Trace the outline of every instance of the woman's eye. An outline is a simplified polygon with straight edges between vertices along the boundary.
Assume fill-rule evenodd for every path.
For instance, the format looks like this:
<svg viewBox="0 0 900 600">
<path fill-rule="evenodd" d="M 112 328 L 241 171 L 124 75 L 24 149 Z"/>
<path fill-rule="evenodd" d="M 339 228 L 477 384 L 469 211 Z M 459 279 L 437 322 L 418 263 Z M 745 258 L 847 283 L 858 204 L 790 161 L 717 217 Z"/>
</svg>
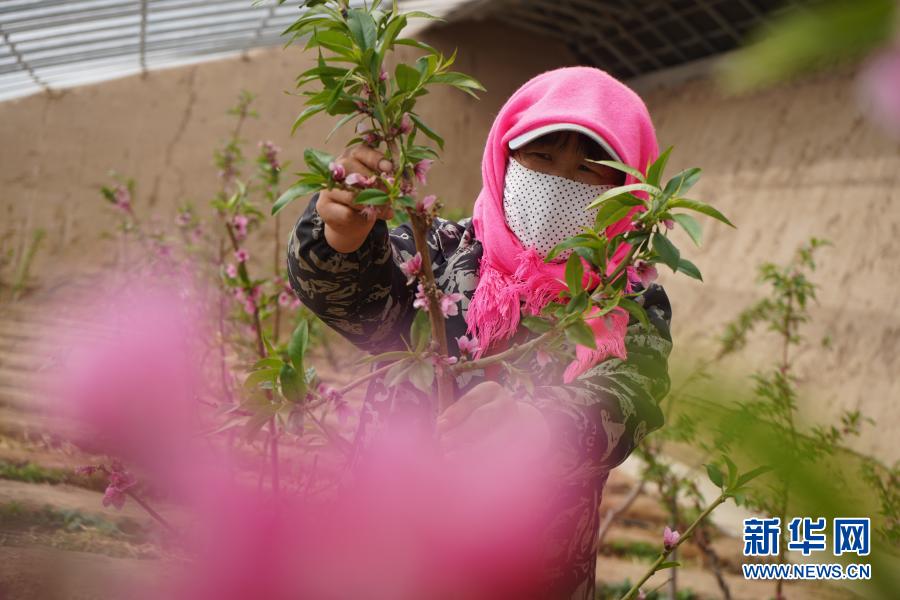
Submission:
<svg viewBox="0 0 900 600">
<path fill-rule="evenodd" d="M 538 158 L 542 160 L 551 160 L 551 158 L 550 154 L 546 153 L 535 152 L 531 152 L 530 155 Z"/>
</svg>

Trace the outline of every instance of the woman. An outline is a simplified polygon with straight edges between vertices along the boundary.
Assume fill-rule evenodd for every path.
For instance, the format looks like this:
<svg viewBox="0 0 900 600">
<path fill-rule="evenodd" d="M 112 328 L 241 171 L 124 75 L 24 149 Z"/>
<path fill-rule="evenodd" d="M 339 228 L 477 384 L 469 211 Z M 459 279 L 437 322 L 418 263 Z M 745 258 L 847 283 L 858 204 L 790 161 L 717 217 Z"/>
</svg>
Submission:
<svg viewBox="0 0 900 600">
<path fill-rule="evenodd" d="M 645 104 L 632 90 L 602 70 L 589 67 L 567 67 L 539 74 L 520 87 L 500 109 L 488 137 L 482 164 L 483 188 L 475 204 L 473 218 L 458 223 L 436 218 L 428 238 L 436 281 L 444 294 L 458 294 L 458 311 L 451 310 L 446 322 L 451 354 L 486 355 L 529 338 L 530 332 L 519 324 L 522 314 L 533 314 L 557 295 L 562 264 L 542 261 L 549 249 L 593 222 L 593 215 L 583 208 L 605 189 L 633 181 L 630 176 L 587 159 L 616 159 L 641 170 L 658 157 L 657 139 Z M 661 286 L 651 283 L 640 298 L 654 328 L 649 334 L 621 313 L 609 321 L 594 319 L 597 350 L 578 346 L 576 360 L 570 363 L 538 353 L 528 367 L 538 384 L 533 393 L 509 392 L 500 371 L 471 371 L 456 378 L 458 401 L 438 417 L 438 432 L 445 447 L 490 448 L 492 432 L 504 427 L 537 436 L 545 426 L 559 433 L 574 476 L 560 493 L 546 548 L 547 563 L 540 589 L 531 590 L 536 598 L 593 598 L 599 501 L 610 469 L 621 463 L 647 433 L 663 425 L 658 403 L 670 388 L 666 362 L 671 349 L 669 302 Z M 380 209 L 379 218 L 370 222 L 353 203 L 353 192 L 334 189 L 315 195 L 291 235 L 288 262 L 291 283 L 302 302 L 359 348 L 374 352 L 404 348 L 414 314 L 415 287 L 399 267 L 416 253 L 410 226 L 404 224 L 388 232 L 389 209 Z M 362 447 L 400 413 L 432 424 L 436 414 L 433 398 L 405 385 L 388 388 L 378 379 L 369 386 L 357 440 Z M 357 145 L 338 158 L 347 171 L 367 175 L 393 167 L 377 150 Z M 630 215 L 607 229 L 610 236 L 631 227 Z"/>
</svg>

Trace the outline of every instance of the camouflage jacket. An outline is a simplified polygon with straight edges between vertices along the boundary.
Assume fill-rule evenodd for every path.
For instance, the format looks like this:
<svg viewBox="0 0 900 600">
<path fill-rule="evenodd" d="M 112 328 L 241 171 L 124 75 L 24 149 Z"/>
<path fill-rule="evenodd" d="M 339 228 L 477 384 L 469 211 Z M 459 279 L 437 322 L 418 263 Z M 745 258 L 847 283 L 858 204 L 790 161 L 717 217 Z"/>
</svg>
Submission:
<svg viewBox="0 0 900 600">
<path fill-rule="evenodd" d="M 576 494 L 568 489 L 551 530 L 556 533 L 547 547 L 549 584 L 540 594 L 548 598 L 593 598 L 597 547 L 598 507 L 609 470 L 623 462 L 644 436 L 664 423 L 659 403 L 669 390 L 668 359 L 672 346 L 670 332 L 671 308 L 663 287 L 653 283 L 640 298 L 653 326 L 649 332 L 632 318 L 626 338 L 627 360 L 608 358 L 566 386 L 561 380 L 565 364 L 553 361 L 540 367 L 534 358 L 528 370 L 539 385 L 527 400 L 537 406 L 556 430 L 564 432 Z M 374 353 L 404 349 L 415 313 L 412 303 L 416 292 L 398 266 L 416 253 L 411 227 L 407 223 L 390 230 L 380 219 L 359 249 L 349 253 L 336 252 L 325 241 L 323 221 L 316 211 L 316 194 L 290 234 L 288 249 L 289 281 L 301 301 L 331 327 L 361 349 Z M 478 270 L 482 249 L 469 218 L 458 222 L 437 218 L 429 231 L 428 240 L 436 281 L 444 293 L 462 293 L 459 313 L 445 320 L 451 355 L 459 356 L 456 338 L 466 334 L 465 313 L 478 283 Z M 409 385 L 386 387 L 380 378 L 369 384 L 357 436 L 357 445 L 362 445 L 398 411 L 417 413 L 424 420 L 435 418 L 436 408 L 432 399 Z M 457 397 L 490 375 L 472 370 L 456 377 Z M 526 339 L 530 333 L 523 326 L 517 339 Z"/>
</svg>

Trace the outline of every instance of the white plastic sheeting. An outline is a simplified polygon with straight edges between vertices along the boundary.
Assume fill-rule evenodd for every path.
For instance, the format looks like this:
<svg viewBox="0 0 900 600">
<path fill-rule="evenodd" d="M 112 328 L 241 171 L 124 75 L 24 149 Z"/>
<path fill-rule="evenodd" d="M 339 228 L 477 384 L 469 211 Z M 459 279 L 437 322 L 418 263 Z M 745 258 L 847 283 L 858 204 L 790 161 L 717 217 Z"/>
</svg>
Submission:
<svg viewBox="0 0 900 600">
<path fill-rule="evenodd" d="M 279 7 L 276 0 L 263 0 L 254 4 L 253 0 L 0 0 L 0 101 L 47 90 L 52 90 L 101 81 L 154 69 L 180 65 L 238 54 L 252 48 L 284 44 L 281 32 L 300 15 L 299 1 L 289 0 Z M 448 14 L 468 0 L 400 0 L 401 10 L 423 10 L 437 16 Z M 414 20 L 418 26 L 427 25 L 426 21 Z M 354 0 L 351 5 L 361 5 L 362 1 Z"/>
</svg>

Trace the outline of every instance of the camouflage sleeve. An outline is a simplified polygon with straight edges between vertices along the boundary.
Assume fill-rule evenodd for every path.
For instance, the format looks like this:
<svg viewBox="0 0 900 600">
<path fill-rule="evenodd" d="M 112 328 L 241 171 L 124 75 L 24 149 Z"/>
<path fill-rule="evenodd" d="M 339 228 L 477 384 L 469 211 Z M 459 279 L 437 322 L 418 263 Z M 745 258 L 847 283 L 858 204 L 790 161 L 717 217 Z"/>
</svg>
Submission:
<svg viewBox="0 0 900 600">
<path fill-rule="evenodd" d="M 315 209 L 319 194 L 315 194 L 291 233 L 288 248 L 288 275 L 291 286 L 301 301 L 327 324 L 360 348 L 374 353 L 403 348 L 402 337 L 408 331 L 413 315 L 412 304 L 414 291 L 399 268 L 397 263 L 415 252 L 414 243 L 409 235 L 391 235 L 385 221 L 379 219 L 361 247 L 350 254 L 338 252 L 329 246 L 324 236 L 324 222 Z"/>
<path fill-rule="evenodd" d="M 646 434 L 661 427 L 665 419 L 659 405 L 669 390 L 668 358 L 672 347 L 670 330 L 671 306 L 664 290 L 659 284 L 652 284 L 642 297 L 652 327 L 649 331 L 633 320 L 629 325 L 626 336 L 627 359 L 610 358 L 595 366 L 569 385 L 552 385 L 536 387 L 532 401 L 543 413 L 554 430 L 562 433 L 564 447 L 572 457 L 572 468 L 597 472 L 607 471 L 624 462 Z"/>
</svg>

